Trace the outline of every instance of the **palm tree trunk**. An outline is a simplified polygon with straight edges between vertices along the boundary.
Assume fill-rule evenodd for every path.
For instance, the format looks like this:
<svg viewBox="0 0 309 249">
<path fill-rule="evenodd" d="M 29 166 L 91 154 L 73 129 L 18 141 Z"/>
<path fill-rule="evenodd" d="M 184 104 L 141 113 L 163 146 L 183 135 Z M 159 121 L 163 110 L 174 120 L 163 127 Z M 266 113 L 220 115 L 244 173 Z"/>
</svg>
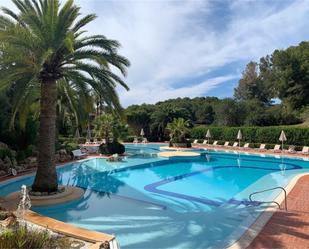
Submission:
<svg viewBox="0 0 309 249">
<path fill-rule="evenodd" d="M 57 191 L 58 187 L 57 180 L 57 174 L 55 166 L 55 149 L 56 127 L 56 111 L 57 91 L 56 80 L 42 81 L 41 88 L 40 115 L 39 142 L 39 146 L 38 167 L 33 185 L 32 186 L 32 191 L 46 192 L 50 192 Z"/>
</svg>

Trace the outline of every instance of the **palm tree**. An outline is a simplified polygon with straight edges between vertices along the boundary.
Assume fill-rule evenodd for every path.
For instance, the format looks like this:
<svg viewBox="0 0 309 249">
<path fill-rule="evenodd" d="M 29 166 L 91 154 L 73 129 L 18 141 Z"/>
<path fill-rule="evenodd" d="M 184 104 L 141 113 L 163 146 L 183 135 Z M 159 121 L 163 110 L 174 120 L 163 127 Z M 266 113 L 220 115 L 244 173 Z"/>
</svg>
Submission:
<svg viewBox="0 0 309 249">
<path fill-rule="evenodd" d="M 97 117 L 94 122 L 94 129 L 95 135 L 97 138 L 101 138 L 105 139 L 106 143 L 110 143 L 110 139 L 114 139 L 115 127 L 117 126 L 117 122 L 113 115 L 109 114 L 105 114 Z"/>
<path fill-rule="evenodd" d="M 115 87 L 119 84 L 128 90 L 127 86 L 120 77 L 111 71 L 111 66 L 118 69 L 122 75 L 126 75 L 126 70 L 130 62 L 116 52 L 120 45 L 117 41 L 107 39 L 102 35 L 85 36 L 84 26 L 94 20 L 96 16 L 92 14 L 80 18 L 80 8 L 73 4 L 73 0 L 69 0 L 60 6 L 59 0 L 12 0 L 20 13 L 15 13 L 9 9 L 2 8 L 3 13 L 0 17 L 0 52 L 1 56 L 0 69 L 0 88 L 4 89 L 14 85 L 16 98 L 16 109 L 35 100 L 31 97 L 34 92 L 38 92 L 40 107 L 39 150 L 38 160 L 39 164 L 32 188 L 33 191 L 49 192 L 56 191 L 58 187 L 54 156 L 55 152 L 56 120 L 57 88 L 61 81 L 67 82 L 71 88 L 85 92 L 91 89 L 106 98 L 106 102 L 116 108 L 120 107 Z"/>
<path fill-rule="evenodd" d="M 175 142 L 176 143 L 180 143 L 185 142 L 185 136 L 189 130 L 189 121 L 182 118 L 179 118 L 175 119 L 170 123 L 167 124 L 167 128 L 170 132 L 170 134 L 171 140 Z"/>
</svg>

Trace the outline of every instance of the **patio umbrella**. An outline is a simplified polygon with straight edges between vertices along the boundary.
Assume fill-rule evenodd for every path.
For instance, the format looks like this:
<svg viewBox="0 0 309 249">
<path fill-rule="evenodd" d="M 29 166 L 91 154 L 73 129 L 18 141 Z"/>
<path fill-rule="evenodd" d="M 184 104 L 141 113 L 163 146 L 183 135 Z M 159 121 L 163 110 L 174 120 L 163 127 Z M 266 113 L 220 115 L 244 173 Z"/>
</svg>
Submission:
<svg viewBox="0 0 309 249">
<path fill-rule="evenodd" d="M 209 129 L 208 129 L 205 137 L 208 139 L 208 142 L 207 142 L 209 145 L 209 138 L 211 138 L 211 134 Z"/>
<path fill-rule="evenodd" d="M 75 134 L 75 138 L 79 139 L 80 137 L 80 133 L 78 128 L 77 127 Z"/>
<path fill-rule="evenodd" d="M 89 125 L 87 129 L 87 133 L 86 137 L 87 141 L 90 141 L 91 139 L 91 131 Z"/>
<path fill-rule="evenodd" d="M 240 129 L 237 134 L 237 138 L 239 142 L 239 149 L 240 147 L 240 141 L 242 138 L 242 133 Z"/>
<path fill-rule="evenodd" d="M 287 138 L 284 131 L 282 129 L 279 139 L 279 141 L 283 142 L 282 143 L 282 154 L 283 152 L 283 145 L 286 140 L 287 142 Z"/>
<path fill-rule="evenodd" d="M 142 137 L 145 135 L 143 128 L 142 127 L 140 134 Z"/>
</svg>

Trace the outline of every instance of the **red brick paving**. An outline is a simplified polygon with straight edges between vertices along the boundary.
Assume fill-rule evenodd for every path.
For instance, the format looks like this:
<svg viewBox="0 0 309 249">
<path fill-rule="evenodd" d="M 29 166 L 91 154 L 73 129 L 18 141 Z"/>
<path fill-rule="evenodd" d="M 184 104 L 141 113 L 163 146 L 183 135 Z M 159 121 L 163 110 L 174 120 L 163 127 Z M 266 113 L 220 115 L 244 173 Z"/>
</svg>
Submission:
<svg viewBox="0 0 309 249">
<path fill-rule="evenodd" d="M 309 248 L 309 175 L 307 176 L 303 176 L 297 183 L 288 196 L 288 212 L 282 211 L 277 211 L 271 218 L 259 234 L 250 245 L 247 249 L 252 249 L 269 248 L 273 249 L 277 248 L 292 249 L 298 249 Z"/>
</svg>

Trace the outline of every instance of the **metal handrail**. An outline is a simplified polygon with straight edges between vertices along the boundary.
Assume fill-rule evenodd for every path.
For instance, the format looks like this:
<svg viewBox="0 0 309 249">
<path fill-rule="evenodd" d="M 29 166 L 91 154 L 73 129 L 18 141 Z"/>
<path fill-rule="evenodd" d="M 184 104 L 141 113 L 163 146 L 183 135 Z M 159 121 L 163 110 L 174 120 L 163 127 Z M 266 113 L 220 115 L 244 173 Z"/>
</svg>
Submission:
<svg viewBox="0 0 309 249">
<path fill-rule="evenodd" d="M 284 191 L 285 210 L 287 211 L 287 194 L 286 190 L 282 187 L 275 187 L 273 188 L 267 189 L 260 191 L 254 192 L 249 195 L 249 199 L 252 203 L 253 201 L 251 197 L 253 196 L 253 195 L 269 191 L 277 189 L 280 189 Z M 274 203 L 278 205 L 279 209 L 281 209 L 281 207 L 279 203 L 275 201 L 266 201 L 262 203 Z"/>
</svg>

